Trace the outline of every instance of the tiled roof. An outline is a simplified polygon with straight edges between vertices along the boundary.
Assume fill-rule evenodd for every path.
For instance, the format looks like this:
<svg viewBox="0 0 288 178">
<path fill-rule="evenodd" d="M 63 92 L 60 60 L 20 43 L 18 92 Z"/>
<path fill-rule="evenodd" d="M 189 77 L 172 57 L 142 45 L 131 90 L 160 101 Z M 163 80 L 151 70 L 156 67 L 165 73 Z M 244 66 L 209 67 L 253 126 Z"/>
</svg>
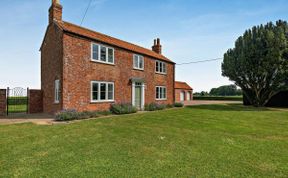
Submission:
<svg viewBox="0 0 288 178">
<path fill-rule="evenodd" d="M 175 89 L 181 89 L 190 90 L 194 90 L 185 82 L 183 82 L 175 81 Z"/>
<path fill-rule="evenodd" d="M 111 37 L 107 35 L 84 28 L 67 22 L 62 21 L 64 22 L 57 23 L 64 31 L 68 32 L 85 37 L 111 45 L 119 47 L 125 49 L 141 54 L 149 56 L 153 58 L 159 59 L 164 61 L 173 63 L 175 63 L 164 56 L 153 51 L 139 46 L 133 44 L 122 40 Z"/>
</svg>

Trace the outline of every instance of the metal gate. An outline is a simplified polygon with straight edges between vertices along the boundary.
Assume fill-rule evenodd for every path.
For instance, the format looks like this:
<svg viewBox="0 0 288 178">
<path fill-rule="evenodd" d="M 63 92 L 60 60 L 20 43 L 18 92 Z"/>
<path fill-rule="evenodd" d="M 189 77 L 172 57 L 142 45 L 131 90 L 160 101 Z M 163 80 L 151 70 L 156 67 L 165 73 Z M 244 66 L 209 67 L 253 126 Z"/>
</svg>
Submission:
<svg viewBox="0 0 288 178">
<path fill-rule="evenodd" d="M 29 88 L 25 89 L 20 87 L 18 87 L 11 89 L 7 88 L 7 115 L 15 113 L 28 113 L 28 94 Z"/>
</svg>

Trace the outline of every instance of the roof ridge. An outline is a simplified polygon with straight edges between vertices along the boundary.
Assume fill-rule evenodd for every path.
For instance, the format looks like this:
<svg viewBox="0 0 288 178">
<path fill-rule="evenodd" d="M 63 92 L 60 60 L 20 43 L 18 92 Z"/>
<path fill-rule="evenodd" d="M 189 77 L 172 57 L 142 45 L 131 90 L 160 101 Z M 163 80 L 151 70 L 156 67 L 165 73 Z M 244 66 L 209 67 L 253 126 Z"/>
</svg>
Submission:
<svg viewBox="0 0 288 178">
<path fill-rule="evenodd" d="M 77 25 L 66 21 L 62 21 L 65 23 L 69 23 L 67 24 L 73 25 L 80 28 L 87 30 L 94 33 L 97 33 L 104 36 L 118 40 L 123 42 L 128 43 L 132 45 L 134 45 L 141 48 L 148 50 L 155 53 L 159 55 L 162 55 L 160 54 L 159 54 L 152 50 L 141 46 L 127 41 L 119 39 L 120 38 L 116 38 L 111 36 L 97 31 L 84 27 Z"/>
<path fill-rule="evenodd" d="M 98 32 L 91 29 L 85 28 L 87 27 L 82 27 L 78 25 L 69 22 L 63 21 L 62 20 L 62 24 L 60 24 L 58 21 L 57 24 L 61 25 L 63 25 L 63 30 L 69 31 L 67 28 L 66 30 L 65 24 L 72 26 L 75 28 L 80 28 L 78 29 L 84 30 L 88 32 L 92 33 L 108 38 L 108 39 L 117 41 L 121 43 L 126 44 L 131 46 L 130 49 L 129 50 L 137 52 L 137 50 L 131 48 L 132 47 L 138 48 L 139 50 L 143 50 L 145 51 L 143 52 L 138 52 L 138 53 L 147 55 L 155 58 L 164 60 L 168 62 L 170 62 L 175 64 L 174 62 L 168 59 L 168 58 L 161 54 L 159 54 L 152 50 L 138 45 L 136 44 L 131 43 L 114 37 Z M 114 45 L 119 47 L 126 48 L 118 44 L 118 45 L 111 42 L 103 41 L 102 39 L 103 42 Z M 71 32 L 76 33 L 78 32 L 74 32 L 70 30 L 70 33 Z M 78 34 L 82 35 L 84 35 L 79 32 L 78 33 Z M 130 47 L 126 47 L 127 50 Z M 84 36 L 88 37 L 89 36 L 85 35 Z M 94 39 L 102 41 L 99 39 Z M 148 50 L 149 52 L 148 54 Z"/>
</svg>

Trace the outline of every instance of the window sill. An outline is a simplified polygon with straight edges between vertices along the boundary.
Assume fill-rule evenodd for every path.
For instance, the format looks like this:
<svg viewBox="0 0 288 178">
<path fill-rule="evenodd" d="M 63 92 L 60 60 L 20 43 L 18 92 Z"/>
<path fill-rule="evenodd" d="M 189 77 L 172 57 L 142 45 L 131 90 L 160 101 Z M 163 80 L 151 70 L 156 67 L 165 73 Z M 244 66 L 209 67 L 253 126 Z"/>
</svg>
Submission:
<svg viewBox="0 0 288 178">
<path fill-rule="evenodd" d="M 144 69 L 138 68 L 133 68 L 133 70 L 144 71 Z"/>
<path fill-rule="evenodd" d="M 90 101 L 90 104 L 95 104 L 108 103 L 113 103 L 116 101 L 114 100 L 104 100 L 106 101 L 102 100 L 104 101 Z"/>
<path fill-rule="evenodd" d="M 55 106 L 56 105 L 60 104 L 59 100 L 58 102 L 56 102 L 54 101 Z"/>
<path fill-rule="evenodd" d="M 166 99 L 156 99 L 156 101 L 167 101 L 167 97 Z"/>
<path fill-rule="evenodd" d="M 167 75 L 167 73 L 155 72 L 156 74 L 163 75 Z"/>
<path fill-rule="evenodd" d="M 94 63 L 99 63 L 109 65 L 115 66 L 115 63 L 111 63 L 105 62 L 98 60 L 91 59 L 90 61 Z"/>
</svg>

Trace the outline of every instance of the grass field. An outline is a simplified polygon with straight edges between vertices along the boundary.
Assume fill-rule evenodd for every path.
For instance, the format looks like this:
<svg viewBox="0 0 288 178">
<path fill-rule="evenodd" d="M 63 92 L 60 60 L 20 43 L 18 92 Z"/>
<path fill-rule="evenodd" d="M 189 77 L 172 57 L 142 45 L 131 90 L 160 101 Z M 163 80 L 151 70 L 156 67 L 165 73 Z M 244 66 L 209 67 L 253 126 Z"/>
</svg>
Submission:
<svg viewBox="0 0 288 178">
<path fill-rule="evenodd" d="M 193 99 L 196 100 L 215 100 L 230 101 L 243 101 L 243 96 L 193 96 Z"/>
<path fill-rule="evenodd" d="M 8 107 L 9 113 L 17 113 L 26 112 L 27 110 L 27 105 L 8 105 L 9 109 Z"/>
<path fill-rule="evenodd" d="M 50 126 L 39 126 L 31 124 L 23 124 L 4 126 L 0 126 L 0 177 L 246 177 L 288 177 L 288 110 L 273 110 L 239 106 L 241 105 L 205 105 L 179 109 L 175 109 L 153 112 L 83 121 L 71 124 L 62 124 Z"/>
</svg>

